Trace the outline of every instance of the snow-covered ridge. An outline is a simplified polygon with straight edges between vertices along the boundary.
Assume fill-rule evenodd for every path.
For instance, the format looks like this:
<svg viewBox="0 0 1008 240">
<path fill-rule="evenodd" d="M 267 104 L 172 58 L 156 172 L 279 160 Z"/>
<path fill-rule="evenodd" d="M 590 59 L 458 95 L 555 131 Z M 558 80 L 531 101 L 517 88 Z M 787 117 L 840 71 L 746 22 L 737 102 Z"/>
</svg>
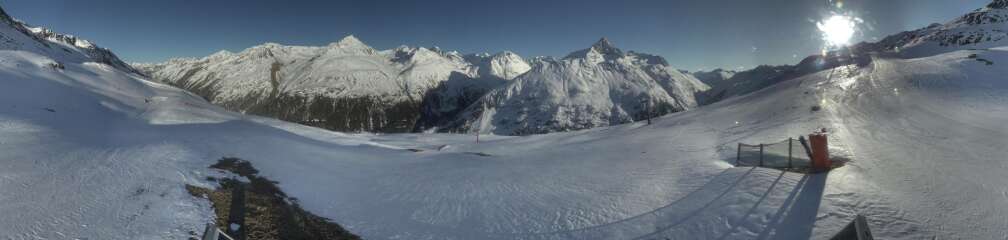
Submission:
<svg viewBox="0 0 1008 240">
<path fill-rule="evenodd" d="M 458 121 L 448 128 L 464 131 L 475 131 L 509 135 L 517 135 L 581 129 L 625 123 L 640 120 L 649 116 L 688 110 L 698 105 L 694 94 L 708 89 L 706 84 L 669 66 L 665 60 L 660 57 L 632 52 L 623 52 L 604 37 L 589 48 L 573 52 L 563 59 L 541 58 L 533 60 L 531 70 L 509 82 L 504 87 L 493 90 L 466 110 Z"/>
<path fill-rule="evenodd" d="M 512 52 L 463 55 L 457 52 L 431 48 L 403 46 L 386 50 L 375 50 L 352 35 L 325 46 L 291 46 L 269 43 L 249 48 L 237 53 L 221 52 L 202 58 L 173 59 L 164 63 L 135 65 L 155 79 L 194 91 L 212 102 L 239 111 L 277 117 L 285 120 L 326 126 L 337 121 L 336 130 L 355 131 L 383 131 L 381 126 L 394 124 L 397 131 L 410 130 L 472 131 L 470 115 L 459 115 L 465 108 L 479 109 L 471 105 L 491 91 L 503 92 L 540 89 L 543 93 L 557 98 L 548 103 L 528 103 L 538 107 L 560 107 L 565 110 L 549 110 L 502 125 L 540 126 L 545 121 L 551 123 L 532 129 L 500 130 L 499 134 L 520 134 L 579 129 L 629 122 L 645 118 L 644 105 L 654 108 L 655 115 L 686 110 L 697 106 L 695 94 L 708 86 L 674 69 L 662 57 L 630 51 L 625 52 L 604 38 L 586 49 L 574 52 L 562 59 L 543 57 L 527 60 Z M 378 99 L 366 101 L 367 114 L 363 129 L 345 127 L 344 121 L 356 122 L 361 120 L 330 119 L 332 115 L 347 115 L 339 99 L 363 99 Z M 292 101 L 306 104 L 275 107 L 262 107 L 267 102 L 287 102 L 284 96 L 307 99 Z M 320 100 L 338 102 L 321 112 L 314 106 Z M 551 89 L 552 84 L 571 82 L 571 88 Z M 492 102 L 518 95 L 495 93 Z M 577 96 L 565 96 L 559 92 L 567 92 Z M 570 97 L 574 101 L 559 100 Z"/>
<path fill-rule="evenodd" d="M 702 104 L 708 104 L 728 98 L 753 92 L 793 78 L 844 65 L 855 64 L 862 66 L 869 64 L 872 56 L 903 58 L 916 58 L 969 49 L 987 49 L 1008 46 L 1008 0 L 995 0 L 987 5 L 942 24 L 935 23 L 920 29 L 893 34 L 877 42 L 863 42 L 847 47 L 829 52 L 825 55 L 811 55 L 795 65 L 769 66 L 759 66 L 751 70 L 727 73 L 719 70 L 693 73 L 697 78 L 712 86 L 711 90 L 702 94 Z"/>
<path fill-rule="evenodd" d="M 269 43 L 249 48 L 237 53 L 222 51 L 203 58 L 176 58 L 163 63 L 135 64 L 156 79 L 167 82 L 193 81 L 217 85 L 220 92 L 212 100 L 216 102 L 225 102 L 240 98 L 254 90 L 273 89 L 268 83 L 274 76 L 277 91 L 310 95 L 317 94 L 332 97 L 379 96 L 392 100 L 414 99 L 420 97 L 426 89 L 432 88 L 439 82 L 444 81 L 451 72 L 460 72 L 475 76 L 476 67 L 465 61 L 464 57 L 456 52 L 443 51 L 437 48 L 410 47 L 404 46 L 386 50 L 375 50 L 352 35 L 325 46 L 291 46 Z M 277 74 L 268 74 L 275 63 Z"/>
<path fill-rule="evenodd" d="M 898 33 L 887 37 L 875 43 L 864 43 L 857 47 L 873 51 L 891 51 L 898 52 L 901 57 L 910 58 L 927 56 L 964 49 L 983 49 L 1008 45 L 1008 3 L 1003 0 L 995 0 L 987 5 L 943 24 L 936 23 L 920 29 Z"/>
<path fill-rule="evenodd" d="M 237 53 L 222 51 L 206 57 L 172 59 L 163 63 L 134 65 L 155 79 L 193 91 L 214 103 L 238 111 L 275 117 L 290 121 L 306 123 L 342 131 L 410 131 L 419 114 L 419 104 L 428 92 L 449 80 L 454 73 L 469 79 L 479 79 L 483 76 L 493 76 L 500 79 L 512 79 L 528 70 L 528 64 L 517 54 L 507 52 L 485 57 L 465 56 L 455 51 L 446 51 L 436 47 L 432 48 L 403 46 L 385 50 L 376 50 L 352 35 L 325 46 L 289 46 L 273 43 L 254 46 Z M 319 107 L 320 104 L 333 106 L 325 108 Z"/>
<path fill-rule="evenodd" d="M 100 47 L 87 40 L 71 35 L 58 33 L 46 28 L 31 26 L 19 20 L 13 18 L 0 8 L 0 22 L 9 26 L 14 30 L 22 33 L 36 40 L 28 46 L 24 46 L 26 42 L 13 41 L 9 35 L 4 38 L 3 47 L 9 49 L 19 48 L 24 49 L 36 48 L 35 51 L 44 51 L 50 54 L 63 56 L 67 60 L 82 62 L 92 62 L 103 63 L 126 72 L 135 73 L 140 73 L 129 65 L 121 60 L 113 53 L 108 49 Z"/>
<path fill-rule="evenodd" d="M 461 130 L 453 127 L 463 118 L 460 114 L 468 107 L 475 103 L 489 91 L 505 86 L 511 80 L 529 71 L 531 67 L 527 61 L 513 52 L 507 51 L 492 55 L 486 53 L 466 55 L 465 59 L 477 68 L 476 76 L 473 76 L 455 72 L 447 80 L 425 94 L 420 109 L 420 116 L 414 129 L 416 131 L 458 131 Z"/>
<path fill-rule="evenodd" d="M 718 68 L 710 71 L 700 71 L 692 73 L 692 75 L 702 82 L 711 86 L 712 87 L 725 81 L 732 78 L 736 74 L 739 72 L 731 70 L 726 70 Z"/>
<path fill-rule="evenodd" d="M 468 62 L 472 63 L 478 67 L 478 76 L 492 76 L 497 78 L 510 80 L 532 69 L 528 62 L 516 53 L 509 51 L 505 51 L 494 55 L 484 54 L 475 54 L 466 56 Z"/>
</svg>

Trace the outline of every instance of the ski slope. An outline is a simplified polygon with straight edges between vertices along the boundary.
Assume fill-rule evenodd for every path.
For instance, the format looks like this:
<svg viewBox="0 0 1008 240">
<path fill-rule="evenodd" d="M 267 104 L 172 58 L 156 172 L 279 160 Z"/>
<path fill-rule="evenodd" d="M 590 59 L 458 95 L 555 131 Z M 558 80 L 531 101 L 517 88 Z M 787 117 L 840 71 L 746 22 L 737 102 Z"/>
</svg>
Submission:
<svg viewBox="0 0 1008 240">
<path fill-rule="evenodd" d="M 651 125 L 631 124 L 589 130 L 519 137 L 485 136 L 475 145 L 472 135 L 427 134 L 349 135 L 228 112 L 184 91 L 149 81 L 103 64 L 63 58 L 35 48 L 0 48 L 0 169 L 0 239 L 186 239 L 213 218 L 208 201 L 187 195 L 183 185 L 214 186 L 205 177 L 223 175 L 206 167 L 225 155 L 247 159 L 309 211 L 330 218 L 367 239 L 821 239 L 832 235 L 858 214 L 866 215 L 876 237 L 883 239 L 1005 239 L 1008 213 L 1008 163 L 1004 162 L 1008 116 L 1008 68 L 1008 49 L 961 51 L 915 59 L 877 59 L 865 67 L 846 66 L 787 81 L 756 92 L 693 110 L 664 116 Z M 770 142 L 807 133 L 821 126 L 831 129 L 832 155 L 853 160 L 846 166 L 824 175 L 804 175 L 757 168 L 732 168 L 736 142 Z M 5 30 L 4 35 L 21 42 L 33 41 Z M 994 66 L 969 58 L 970 54 L 992 61 Z M 62 70 L 49 66 L 53 61 L 64 63 Z M 809 111 L 813 103 L 823 106 L 820 112 Z"/>
</svg>

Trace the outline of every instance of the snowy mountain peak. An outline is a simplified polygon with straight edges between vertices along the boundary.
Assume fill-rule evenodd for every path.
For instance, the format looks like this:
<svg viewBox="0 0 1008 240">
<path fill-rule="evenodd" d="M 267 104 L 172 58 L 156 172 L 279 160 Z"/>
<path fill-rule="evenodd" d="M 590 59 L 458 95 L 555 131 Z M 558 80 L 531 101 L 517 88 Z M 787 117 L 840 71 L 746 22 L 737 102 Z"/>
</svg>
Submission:
<svg viewBox="0 0 1008 240">
<path fill-rule="evenodd" d="M 997 9 L 1008 9 L 1008 0 L 995 0 L 986 6 L 988 7 L 986 8 Z"/>
<path fill-rule="evenodd" d="M 0 8 L 0 21 L 3 21 L 7 23 L 12 23 L 14 22 L 13 18 L 8 15 L 3 8 Z"/>
<path fill-rule="evenodd" d="M 591 46 L 590 48 L 577 51 L 568 55 L 565 59 L 582 59 L 589 63 L 598 63 L 619 58 L 624 56 L 624 52 L 618 48 L 606 38 L 602 38 Z"/>
<path fill-rule="evenodd" d="M 210 57 L 227 57 L 235 54 L 235 52 L 231 52 L 230 50 L 219 50 L 210 55 Z"/>
<path fill-rule="evenodd" d="M 607 39 L 607 38 L 604 37 L 592 45 L 592 48 L 596 51 L 600 53 L 609 55 L 610 54 L 617 55 L 621 55 L 622 53 L 623 52 Z"/>
<path fill-rule="evenodd" d="M 490 75 L 498 78 L 510 80 L 530 70 L 531 66 L 520 56 L 515 53 L 509 51 L 505 51 L 485 58 L 479 65 L 478 63 L 480 76 Z"/>
<path fill-rule="evenodd" d="M 696 106 L 696 93 L 707 90 L 708 86 L 691 76 L 682 73 L 667 64 L 663 57 L 630 51 L 625 52 L 617 48 L 607 39 L 603 38 L 588 48 L 571 53 L 565 59 L 534 58 L 530 68 L 510 81 L 504 86 L 488 92 L 477 102 L 460 114 L 463 119 L 451 123 L 443 128 L 450 131 L 475 131 L 509 135 L 520 135 L 581 129 L 625 123 L 643 119 L 652 114 L 656 115 L 687 110 Z M 496 54 L 494 60 L 503 60 L 509 53 Z M 480 76 L 484 76 L 482 66 Z"/>
<path fill-rule="evenodd" d="M 336 42 L 329 45 L 332 47 L 348 48 L 353 47 L 364 47 L 371 48 L 368 46 L 353 35 L 349 35 Z"/>
<path fill-rule="evenodd" d="M 509 51 L 503 51 L 501 52 L 493 55 L 496 57 L 511 58 L 516 58 L 514 57 L 521 58 L 519 55 L 513 52 Z"/>
</svg>

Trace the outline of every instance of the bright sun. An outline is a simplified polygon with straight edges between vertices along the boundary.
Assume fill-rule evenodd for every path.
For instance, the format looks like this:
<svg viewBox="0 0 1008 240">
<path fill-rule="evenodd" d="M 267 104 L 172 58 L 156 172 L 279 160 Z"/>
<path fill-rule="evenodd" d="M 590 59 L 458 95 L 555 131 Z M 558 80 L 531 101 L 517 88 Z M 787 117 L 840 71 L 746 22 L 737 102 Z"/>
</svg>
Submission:
<svg viewBox="0 0 1008 240">
<path fill-rule="evenodd" d="M 856 30 L 857 19 L 841 15 L 834 15 L 825 20 L 817 23 L 817 27 L 822 33 L 827 44 L 831 46 L 843 46 L 847 45 L 854 34 Z"/>
</svg>

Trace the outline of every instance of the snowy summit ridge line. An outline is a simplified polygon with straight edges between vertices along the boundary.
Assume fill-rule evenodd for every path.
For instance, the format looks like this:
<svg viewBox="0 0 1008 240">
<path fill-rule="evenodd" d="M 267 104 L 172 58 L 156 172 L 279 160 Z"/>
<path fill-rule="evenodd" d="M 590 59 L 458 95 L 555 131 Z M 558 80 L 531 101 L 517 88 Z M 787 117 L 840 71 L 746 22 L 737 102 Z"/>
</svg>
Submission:
<svg viewBox="0 0 1008 240">
<path fill-rule="evenodd" d="M 486 54 L 461 55 L 457 52 L 431 48 L 403 46 L 387 50 L 375 50 L 352 35 L 323 47 L 290 46 L 268 43 L 236 53 L 223 51 L 203 58 L 173 59 L 163 63 L 133 65 L 156 80 L 187 89 L 214 103 L 235 111 L 273 117 L 293 122 L 343 131 L 403 132 L 408 131 L 474 131 L 467 122 L 470 116 L 461 114 L 492 90 L 505 87 L 539 66 L 549 65 L 551 61 L 596 65 L 598 74 L 621 75 L 612 84 L 634 94 L 595 95 L 602 98 L 620 98 L 579 103 L 579 107 L 566 110 L 583 111 L 581 119 L 547 128 L 495 132 L 501 134 L 522 134 L 579 129 L 623 123 L 642 118 L 641 101 L 651 101 L 657 114 L 686 110 L 696 105 L 693 94 L 706 88 L 703 84 L 672 69 L 662 57 L 632 52 L 625 53 L 604 38 L 587 49 L 572 53 L 561 61 L 542 58 L 527 60 L 512 52 L 507 51 L 492 55 Z M 580 76 L 570 75 L 566 79 L 583 82 L 602 76 Z M 621 102 L 618 108 L 601 111 L 595 110 L 610 108 L 603 102 Z M 552 76 L 534 74 L 521 79 L 548 78 Z M 520 122 L 527 125 L 537 122 Z"/>
<path fill-rule="evenodd" d="M 709 88 L 706 84 L 672 67 L 662 57 L 630 51 L 626 52 L 616 47 L 605 37 L 588 48 L 574 52 L 562 59 L 538 58 L 531 61 L 532 69 L 503 86 L 488 93 L 476 103 L 470 106 L 450 128 L 506 135 L 522 135 L 574 130 L 627 123 L 674 112 L 684 111 L 697 106 L 696 94 Z"/>
</svg>

